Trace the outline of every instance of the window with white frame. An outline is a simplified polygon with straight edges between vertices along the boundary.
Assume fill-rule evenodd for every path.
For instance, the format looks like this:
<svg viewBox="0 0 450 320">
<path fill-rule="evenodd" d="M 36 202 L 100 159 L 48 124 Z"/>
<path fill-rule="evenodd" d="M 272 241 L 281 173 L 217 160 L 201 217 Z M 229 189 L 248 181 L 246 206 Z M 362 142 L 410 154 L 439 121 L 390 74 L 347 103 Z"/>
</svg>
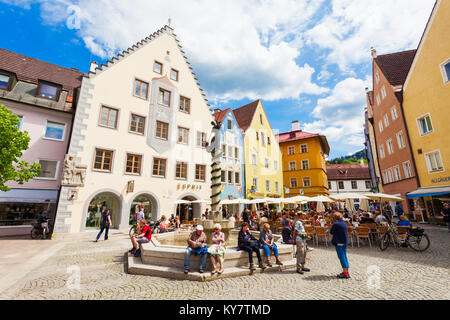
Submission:
<svg viewBox="0 0 450 320">
<path fill-rule="evenodd" d="M 311 178 L 309 177 L 304 177 L 303 180 L 303 187 L 311 187 Z"/>
<path fill-rule="evenodd" d="M 396 120 L 398 118 L 398 114 L 397 111 L 396 106 L 394 106 L 391 108 L 391 112 L 392 120 Z"/>
<path fill-rule="evenodd" d="M 378 107 L 381 103 L 380 97 L 378 93 L 376 97 L 377 105 Z"/>
<path fill-rule="evenodd" d="M 229 158 L 233 158 L 233 146 L 228 146 L 228 156 Z"/>
<path fill-rule="evenodd" d="M 307 153 L 308 151 L 308 145 L 306 144 L 302 144 L 301 147 L 301 153 Z"/>
<path fill-rule="evenodd" d="M 275 181 L 275 193 L 279 193 L 279 182 L 277 181 Z"/>
<path fill-rule="evenodd" d="M 265 136 L 264 132 L 261 132 L 261 140 L 262 146 L 264 146 L 265 148 L 266 144 Z"/>
<path fill-rule="evenodd" d="M 441 171 L 443 170 L 443 166 L 441 157 L 440 152 L 438 149 L 437 151 L 435 151 L 425 154 L 426 159 L 429 172 L 434 172 Z"/>
<path fill-rule="evenodd" d="M 265 168 L 268 169 L 269 169 L 269 159 L 266 158 L 265 161 Z"/>
<path fill-rule="evenodd" d="M 382 97 L 383 101 L 386 97 L 386 89 L 384 85 L 381 90 Z"/>
<path fill-rule="evenodd" d="M 221 173 L 221 181 L 222 183 L 226 183 L 226 171 L 222 170 Z"/>
<path fill-rule="evenodd" d="M 379 131 L 380 133 L 383 132 L 383 124 L 381 120 L 380 120 L 378 124 L 379 126 Z"/>
<path fill-rule="evenodd" d="M 295 147 L 293 146 L 289 146 L 288 149 L 288 155 L 294 155 L 295 153 Z"/>
<path fill-rule="evenodd" d="M 227 180 L 228 184 L 233 184 L 233 171 L 228 171 L 227 174 L 228 179 Z"/>
<path fill-rule="evenodd" d="M 433 128 L 430 115 L 428 114 L 426 115 L 421 117 L 417 119 L 420 135 L 422 135 L 422 136 L 430 133 L 433 132 Z"/>
<path fill-rule="evenodd" d="M 290 163 L 289 161 L 289 170 L 291 171 L 295 171 L 296 169 L 296 163 L 295 161 L 291 161 Z"/>
<path fill-rule="evenodd" d="M 394 181 L 394 177 L 392 168 L 391 168 L 386 171 L 388 171 L 389 179 L 392 183 Z"/>
<path fill-rule="evenodd" d="M 389 125 L 389 119 L 388 114 L 385 114 L 384 117 L 384 121 L 385 127 L 388 127 Z"/>
<path fill-rule="evenodd" d="M 222 157 L 226 158 L 227 154 L 227 146 L 224 144 L 222 144 L 222 153 L 223 153 Z"/>
<path fill-rule="evenodd" d="M 377 85 L 380 81 L 379 73 L 377 72 L 375 75 L 375 79 Z"/>
<path fill-rule="evenodd" d="M 387 143 L 388 154 L 390 155 L 394 153 L 394 148 L 392 139 L 388 139 L 390 140 L 387 140 L 386 145 Z"/>
<path fill-rule="evenodd" d="M 40 172 L 36 178 L 38 179 L 55 180 L 57 175 L 58 165 L 59 162 L 56 160 L 49 160 L 39 159 L 38 163 L 39 162 L 41 166 L 41 168 Z"/>
<path fill-rule="evenodd" d="M 411 165 L 409 161 L 403 163 L 403 167 L 405 175 L 405 178 L 409 178 L 412 177 L 412 172 Z"/>
<path fill-rule="evenodd" d="M 372 189 L 372 181 L 368 180 L 367 181 L 366 179 L 365 184 L 366 189 Z"/>
<path fill-rule="evenodd" d="M 239 172 L 235 172 L 235 181 L 234 179 L 235 184 L 240 184 L 240 174 Z"/>
<path fill-rule="evenodd" d="M 253 178 L 253 190 L 258 191 L 258 180 L 257 178 Z"/>
<path fill-rule="evenodd" d="M 266 192 L 270 192 L 270 180 L 266 180 Z"/>
<path fill-rule="evenodd" d="M 386 184 L 390 183 L 389 178 L 387 171 L 383 171 L 383 176 L 384 184 Z"/>
<path fill-rule="evenodd" d="M 406 144 L 405 146 L 405 140 L 404 135 L 402 131 L 401 131 L 397 133 L 397 138 L 399 149 L 401 149 L 405 148 Z"/>
<path fill-rule="evenodd" d="M 399 166 L 395 166 L 394 169 L 394 177 L 395 181 L 397 181 L 401 180 L 400 166 L 399 168 Z"/>
<path fill-rule="evenodd" d="M 302 160 L 302 170 L 308 170 L 309 168 L 309 160 Z"/>
<path fill-rule="evenodd" d="M 381 145 L 379 148 L 380 153 L 380 157 L 381 159 L 385 158 L 385 154 L 384 145 Z"/>
<path fill-rule="evenodd" d="M 239 159 L 239 148 L 237 147 L 234 148 L 235 152 L 235 159 Z"/>
<path fill-rule="evenodd" d="M 274 170 L 277 171 L 278 171 L 278 161 L 274 161 Z"/>
<path fill-rule="evenodd" d="M 64 137 L 65 125 L 66 124 L 49 121 L 47 121 L 45 133 L 44 137 L 47 139 L 50 139 L 54 140 L 63 141 Z"/>
<path fill-rule="evenodd" d="M 351 185 L 352 189 L 357 189 L 357 181 L 353 181 L 355 180 L 351 181 Z"/>
<path fill-rule="evenodd" d="M 448 60 L 441 64 L 441 71 L 443 79 L 444 84 L 446 84 L 450 82 L 450 57 Z"/>
<path fill-rule="evenodd" d="M 290 178 L 290 187 L 292 188 L 296 188 L 298 187 L 297 178 Z"/>
<path fill-rule="evenodd" d="M 254 154 L 252 154 L 252 164 L 253 166 L 257 166 L 257 156 Z"/>
</svg>

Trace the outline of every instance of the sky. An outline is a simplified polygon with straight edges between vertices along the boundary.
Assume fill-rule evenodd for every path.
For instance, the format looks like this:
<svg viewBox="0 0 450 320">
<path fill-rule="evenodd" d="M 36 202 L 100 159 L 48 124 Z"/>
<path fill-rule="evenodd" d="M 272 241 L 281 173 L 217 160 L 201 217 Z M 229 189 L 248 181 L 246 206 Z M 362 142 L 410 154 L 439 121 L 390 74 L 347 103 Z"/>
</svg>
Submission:
<svg viewBox="0 0 450 320">
<path fill-rule="evenodd" d="M 366 103 L 365 88 L 372 89 L 372 65 L 371 48 L 375 48 L 378 55 L 418 48 L 417 47 L 436 0 L 181 0 L 33 0 L 0 0 L 0 14 L 2 25 L 9 27 L 0 39 L 0 47 L 55 64 L 88 72 L 91 60 L 101 64 L 169 23 L 180 41 L 212 108 L 236 108 L 261 98 L 273 129 L 279 132 L 290 131 L 292 121 L 298 120 L 303 131 L 326 135 L 330 148 L 330 159 L 351 154 L 364 148 L 363 123 Z"/>
</svg>

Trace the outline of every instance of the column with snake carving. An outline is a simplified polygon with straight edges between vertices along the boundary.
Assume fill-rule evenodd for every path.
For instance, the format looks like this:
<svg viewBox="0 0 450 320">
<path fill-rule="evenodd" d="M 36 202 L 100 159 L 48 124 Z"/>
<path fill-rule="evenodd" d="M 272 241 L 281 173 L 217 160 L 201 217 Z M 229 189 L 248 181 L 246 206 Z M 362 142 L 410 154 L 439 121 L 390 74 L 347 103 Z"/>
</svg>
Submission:
<svg viewBox="0 0 450 320">
<path fill-rule="evenodd" d="M 220 165 L 221 161 L 220 160 L 223 154 L 224 153 L 220 151 L 216 156 L 216 152 L 212 153 L 211 176 L 211 185 L 212 193 L 210 197 L 211 199 L 211 207 L 215 220 L 220 218 L 219 206 L 220 202 L 220 197 L 222 185 L 221 180 L 221 173 L 222 169 Z"/>
</svg>

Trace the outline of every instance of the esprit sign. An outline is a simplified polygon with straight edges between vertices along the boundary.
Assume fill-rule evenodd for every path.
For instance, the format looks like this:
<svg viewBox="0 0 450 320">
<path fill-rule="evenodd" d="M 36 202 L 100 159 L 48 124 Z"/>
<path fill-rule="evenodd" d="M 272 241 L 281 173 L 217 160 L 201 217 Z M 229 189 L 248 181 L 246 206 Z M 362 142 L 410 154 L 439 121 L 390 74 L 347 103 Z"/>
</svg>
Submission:
<svg viewBox="0 0 450 320">
<path fill-rule="evenodd" d="M 431 180 L 431 183 L 437 183 L 446 182 L 450 181 L 450 176 L 448 177 L 441 177 L 434 179 Z"/>
</svg>

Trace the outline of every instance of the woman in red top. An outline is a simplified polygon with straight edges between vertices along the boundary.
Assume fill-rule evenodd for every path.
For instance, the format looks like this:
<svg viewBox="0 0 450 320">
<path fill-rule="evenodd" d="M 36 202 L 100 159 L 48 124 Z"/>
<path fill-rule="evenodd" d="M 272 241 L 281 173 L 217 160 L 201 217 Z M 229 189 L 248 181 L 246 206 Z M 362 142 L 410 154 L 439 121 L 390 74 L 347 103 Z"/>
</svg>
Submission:
<svg viewBox="0 0 450 320">
<path fill-rule="evenodd" d="M 141 251 L 139 247 L 139 244 L 144 243 L 148 243 L 151 239 L 152 233 L 151 229 L 146 223 L 145 219 L 143 219 L 139 221 L 140 230 L 142 230 L 142 233 L 138 235 L 132 235 L 131 240 L 133 247 L 129 252 L 133 254 L 136 257 L 140 256 Z"/>
</svg>

